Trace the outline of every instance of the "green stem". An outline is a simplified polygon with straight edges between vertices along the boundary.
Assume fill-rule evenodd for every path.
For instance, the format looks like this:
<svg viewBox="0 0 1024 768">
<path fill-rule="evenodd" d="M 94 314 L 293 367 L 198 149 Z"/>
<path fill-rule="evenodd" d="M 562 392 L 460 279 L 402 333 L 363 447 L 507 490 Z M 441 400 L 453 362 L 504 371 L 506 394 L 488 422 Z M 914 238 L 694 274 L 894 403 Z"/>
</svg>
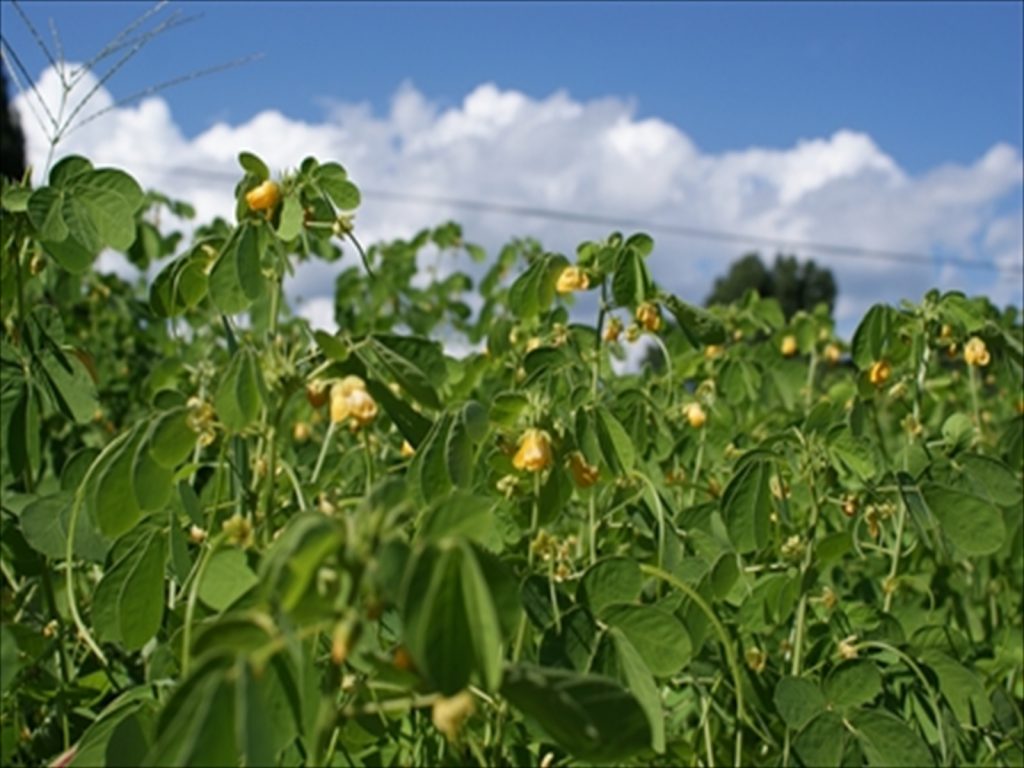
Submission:
<svg viewBox="0 0 1024 768">
<path fill-rule="evenodd" d="M 314 470 L 313 474 L 310 480 L 310 484 L 315 484 L 318 478 L 329 446 L 335 430 L 335 422 L 332 420 L 329 424 Z"/>
<path fill-rule="evenodd" d="M 93 475 L 107 456 L 129 439 L 134 433 L 128 429 L 109 443 L 90 465 L 75 493 L 69 517 L 65 550 L 65 572 L 68 607 L 78 633 L 89 649 L 94 654 L 104 667 L 108 666 L 108 661 L 82 620 L 78 610 L 74 587 L 74 572 L 73 563 L 74 543 L 78 517 L 84 502 L 85 494 Z"/>
<path fill-rule="evenodd" d="M 689 497 L 687 502 L 687 506 L 691 506 L 695 503 L 699 480 L 700 471 L 701 472 L 706 439 L 706 424 L 701 426 L 698 447 L 693 476 L 690 481 Z"/>
<path fill-rule="evenodd" d="M 718 618 L 698 592 L 672 574 L 649 564 L 640 564 L 641 571 L 648 575 L 659 579 L 682 592 L 691 599 L 706 616 L 717 634 L 726 657 L 735 690 L 736 700 L 736 731 L 734 765 L 738 768 L 742 765 L 742 723 L 747 722 L 743 696 L 742 682 L 735 652 L 728 635 Z"/>
<path fill-rule="evenodd" d="M 946 741 L 942 715 L 938 705 L 938 698 L 933 688 L 920 668 L 906 653 L 891 645 L 882 641 L 866 640 L 856 644 L 855 648 L 875 648 L 892 653 L 902 660 L 911 670 L 919 680 L 928 693 L 929 703 L 935 717 L 936 730 L 938 735 L 943 766 L 948 764 L 948 749 Z"/>
<path fill-rule="evenodd" d="M 589 564 L 594 565 L 596 561 L 596 493 L 591 489 L 588 507 L 589 550 Z"/>
<path fill-rule="evenodd" d="M 906 503 L 901 493 L 900 504 L 897 519 L 897 525 L 894 544 L 891 553 L 891 565 L 887 579 L 883 586 L 885 593 L 883 612 L 889 613 L 895 591 L 895 586 L 894 582 L 898 573 L 899 565 L 902 552 L 902 540 L 904 531 L 906 515 Z"/>
<path fill-rule="evenodd" d="M 219 547 L 224 538 L 224 534 L 222 532 L 212 539 L 200 555 L 200 560 L 196 567 L 194 579 L 190 586 L 187 600 L 182 632 L 182 656 L 181 660 L 182 678 L 186 677 L 189 670 L 191 658 L 191 641 L 193 621 L 200 586 L 206 569 L 213 554 Z"/>
<path fill-rule="evenodd" d="M 603 279 L 601 286 L 601 297 L 597 322 L 597 331 L 595 340 L 592 383 L 591 390 L 596 397 L 600 377 L 601 347 L 603 339 L 602 336 L 606 309 L 607 287 L 606 280 Z"/>
<path fill-rule="evenodd" d="M 56 641 L 59 659 L 60 679 L 60 689 L 62 693 L 58 700 L 57 704 L 61 719 L 63 747 L 66 751 L 70 746 L 69 724 L 67 712 L 65 692 L 71 680 L 70 670 L 64 644 L 64 626 L 63 621 L 58 611 L 53 583 L 49 568 L 44 566 L 42 575 L 45 595 L 54 619 L 57 623 Z"/>
</svg>

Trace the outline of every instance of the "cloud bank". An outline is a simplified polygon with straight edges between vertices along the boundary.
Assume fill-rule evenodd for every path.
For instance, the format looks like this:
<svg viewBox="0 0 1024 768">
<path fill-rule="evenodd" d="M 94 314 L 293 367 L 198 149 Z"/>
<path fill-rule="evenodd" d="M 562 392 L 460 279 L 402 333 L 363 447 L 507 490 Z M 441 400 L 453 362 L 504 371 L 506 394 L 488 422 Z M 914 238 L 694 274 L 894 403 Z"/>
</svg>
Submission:
<svg viewBox="0 0 1024 768">
<path fill-rule="evenodd" d="M 98 164 L 124 167 L 146 186 L 194 203 L 201 219 L 231 215 L 233 179 L 238 179 L 237 153 L 244 149 L 260 154 L 274 170 L 295 167 L 306 155 L 340 161 L 366 193 L 356 224 L 363 241 L 406 236 L 450 218 L 462 222 L 467 239 L 495 249 L 512 236 L 535 235 L 550 249 L 572 254 L 578 241 L 606 236 L 608 228 L 376 198 L 372 190 L 510 203 L 793 240 L 812 241 L 996 262 L 1005 269 L 1000 273 L 890 260 L 849 259 L 816 252 L 799 253 L 833 269 L 841 292 L 836 316 L 846 332 L 872 302 L 917 299 L 931 286 L 986 294 L 999 304 L 1024 304 L 1024 288 L 1018 271 L 1024 259 L 1021 200 L 1024 172 L 1020 149 L 997 143 L 970 165 L 949 164 L 910 176 L 865 133 L 849 130 L 802 140 L 787 148 L 751 147 L 717 154 L 701 151 L 680 127 L 656 118 L 639 118 L 631 102 L 615 96 L 581 103 L 562 90 L 540 100 L 490 83 L 480 84 L 456 106 L 441 107 L 409 82 L 394 93 L 388 114 L 375 114 L 366 104 L 324 103 L 322 120 L 307 123 L 269 109 L 238 125 L 219 123 L 193 138 L 183 136 L 166 101 L 158 97 L 115 109 L 68 135 L 57 154 L 85 153 Z M 651 267 L 658 282 L 688 300 L 700 301 L 732 260 L 751 249 L 772 260 L 775 252 L 757 244 L 710 242 L 657 231 Z M 340 265 L 308 264 L 288 286 L 289 293 L 306 301 L 304 313 L 328 325 L 333 273 L 350 263 L 348 255 Z M 14 100 L 25 130 L 29 160 L 37 169 L 44 166 L 49 144 L 23 95 Z M 47 69 L 35 86 L 52 105 L 60 94 L 56 73 Z M 114 104 L 112 95 L 101 87 L 82 115 Z M 78 88 L 84 94 L 94 85 L 86 80 Z"/>
</svg>

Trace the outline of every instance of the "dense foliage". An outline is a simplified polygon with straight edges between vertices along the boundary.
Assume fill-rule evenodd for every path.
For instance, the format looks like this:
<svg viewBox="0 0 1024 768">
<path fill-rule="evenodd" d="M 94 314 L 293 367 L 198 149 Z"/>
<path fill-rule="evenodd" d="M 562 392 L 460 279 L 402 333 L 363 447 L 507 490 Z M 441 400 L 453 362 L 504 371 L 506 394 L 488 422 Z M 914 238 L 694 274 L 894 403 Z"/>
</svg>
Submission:
<svg viewBox="0 0 1024 768">
<path fill-rule="evenodd" d="M 2 198 L 2 436 L 0 759 L 5 765 L 353 765 L 637 763 L 651 765 L 1020 765 L 1023 758 L 1022 327 L 1016 312 L 956 293 L 930 293 L 918 304 L 872 307 L 848 345 L 837 339 L 827 309 L 785 316 L 778 301 L 751 293 L 726 306 L 701 310 L 660 289 L 646 266 L 653 240 L 642 233 L 582 243 L 571 260 L 524 238 L 490 259 L 451 223 L 363 251 L 352 229 L 360 194 L 339 164 L 311 159 L 276 181 L 260 159 L 243 152 L 235 220 L 203 223 L 188 243 L 156 226 L 162 212 L 190 215 L 188 205 L 142 190 L 129 175 L 73 156 L 60 161 L 40 188 L 5 185 Z M 311 329 L 282 299 L 282 281 L 302 260 L 343 258 L 335 294 L 338 334 Z M 106 247 L 161 269 L 151 285 L 135 285 L 92 269 Z M 628 343 L 660 344 L 663 368 L 616 374 L 612 364 Z M 568 309 L 583 290 L 600 296 L 597 317 L 581 321 Z"/>
</svg>

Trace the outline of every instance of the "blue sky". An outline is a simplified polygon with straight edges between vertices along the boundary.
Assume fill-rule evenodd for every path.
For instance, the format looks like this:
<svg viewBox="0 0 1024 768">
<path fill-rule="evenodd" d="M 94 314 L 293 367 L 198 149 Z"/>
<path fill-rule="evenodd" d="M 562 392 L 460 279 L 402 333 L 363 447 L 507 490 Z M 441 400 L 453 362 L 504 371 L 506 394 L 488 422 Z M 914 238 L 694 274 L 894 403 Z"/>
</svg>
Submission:
<svg viewBox="0 0 1024 768">
<path fill-rule="evenodd" d="M 323 99 L 366 101 L 383 110 L 397 86 L 406 79 L 440 103 L 455 103 L 480 82 L 488 81 L 541 98 L 562 87 L 581 100 L 614 94 L 634 99 L 639 116 L 655 115 L 682 126 L 703 150 L 718 151 L 754 145 L 777 147 L 844 128 L 866 131 L 911 173 L 947 161 L 969 162 L 998 140 L 1021 145 L 1024 122 L 1024 2 L 842 2 L 836 3 L 554 2 L 182 2 L 175 5 L 186 14 L 203 17 L 156 40 L 110 82 L 122 96 L 191 70 L 260 51 L 266 58 L 239 69 L 177 87 L 165 92 L 180 126 L 191 136 L 220 119 L 242 121 L 271 106 L 299 119 L 319 118 Z M 153 3 L 79 2 L 24 2 L 23 6 L 45 34 L 46 17 L 56 20 L 68 59 L 84 59 Z M 3 4 L 3 33 L 38 73 L 44 61 L 6 0 Z"/>
<path fill-rule="evenodd" d="M 238 149 L 262 151 L 275 168 L 295 166 L 305 152 L 336 155 L 365 187 L 536 205 L 788 238 L 998 262 L 1017 271 L 1001 274 L 899 264 L 860 264 L 808 253 L 836 270 L 847 323 L 874 300 L 916 299 L 931 285 L 988 293 L 998 300 L 1022 304 L 1019 270 L 1024 257 L 1024 164 L 1024 2 L 811 3 L 571 2 L 332 3 L 328 2 L 174 2 L 154 17 L 199 14 L 203 17 L 154 40 L 107 83 L 96 103 L 106 105 L 154 84 L 256 52 L 265 56 L 242 67 L 181 85 L 114 112 L 70 137 L 61 150 L 82 152 L 105 162 L 123 164 L 153 187 L 182 187 L 205 212 L 224 209 L 224 182 L 189 174 L 197 168 L 231 177 Z M 367 234 L 390 238 L 451 216 L 465 223 L 468 236 L 494 248 L 511 235 L 536 234 L 552 247 L 569 252 L 577 241 L 604 235 L 592 227 L 555 226 L 436 207 L 416 209 L 367 196 L 361 220 Z M 47 17 L 57 23 L 67 60 L 84 61 L 152 2 L 22 2 L 22 7 L 49 41 Z M 654 270 L 687 298 L 699 300 L 716 273 L 745 248 L 663 238 Z M 48 66 L 8 0 L 0 0 L 3 34 L 36 79 Z M 302 291 L 309 297 L 329 283 L 330 274 L 307 277 Z M 29 126 L 31 150 L 40 158 L 41 132 Z M 671 260 L 688 259 L 685 284 Z"/>
</svg>

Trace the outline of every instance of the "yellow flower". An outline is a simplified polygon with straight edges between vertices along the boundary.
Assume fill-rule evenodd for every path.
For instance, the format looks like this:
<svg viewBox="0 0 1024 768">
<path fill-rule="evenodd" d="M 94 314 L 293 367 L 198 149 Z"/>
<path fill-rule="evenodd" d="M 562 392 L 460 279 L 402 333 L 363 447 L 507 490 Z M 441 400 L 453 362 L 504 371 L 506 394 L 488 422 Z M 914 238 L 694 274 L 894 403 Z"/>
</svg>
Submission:
<svg viewBox="0 0 1024 768">
<path fill-rule="evenodd" d="M 725 349 L 720 345 L 711 344 L 705 347 L 704 352 L 704 357 L 709 360 L 716 359 L 722 355 Z"/>
<path fill-rule="evenodd" d="M 570 470 L 574 480 L 577 485 L 582 488 L 588 488 L 592 486 L 597 482 L 599 475 L 599 470 L 597 466 L 589 464 L 581 452 L 577 451 L 570 455 Z"/>
<path fill-rule="evenodd" d="M 841 351 L 839 346 L 833 343 L 826 346 L 824 350 L 824 357 L 826 361 L 833 365 L 839 362 L 841 355 Z"/>
<path fill-rule="evenodd" d="M 636 321 L 646 330 L 652 332 L 656 332 L 660 329 L 662 321 L 657 307 L 651 303 L 645 302 L 640 305 L 636 311 Z"/>
<path fill-rule="evenodd" d="M 311 435 L 311 430 L 309 424 L 303 421 L 295 422 L 293 429 L 293 438 L 295 442 L 302 443 L 308 441 Z"/>
<path fill-rule="evenodd" d="M 463 724 L 473 712 L 475 707 L 472 695 L 468 690 L 463 690 L 450 697 L 439 697 L 434 703 L 432 709 L 432 720 L 434 725 L 449 741 L 453 741 L 457 738 Z"/>
<path fill-rule="evenodd" d="M 520 438 L 518 450 L 513 458 L 513 465 L 516 469 L 534 472 L 542 471 L 552 463 L 552 455 L 549 437 L 546 432 L 536 429 L 528 429 Z"/>
<path fill-rule="evenodd" d="M 622 330 L 622 323 L 618 318 L 613 316 L 609 320 L 604 329 L 603 336 L 604 341 L 610 343 L 617 341 Z"/>
<path fill-rule="evenodd" d="M 568 266 L 559 275 L 556 285 L 556 289 L 558 293 L 562 294 L 586 290 L 589 288 L 589 279 L 585 271 L 575 266 Z"/>
<path fill-rule="evenodd" d="M 364 390 L 355 390 L 350 394 L 348 399 L 351 411 L 352 418 L 361 426 L 365 426 L 374 420 L 378 412 L 378 408 L 376 403 L 370 394 Z"/>
<path fill-rule="evenodd" d="M 403 440 L 400 450 L 400 454 L 402 458 L 411 458 L 415 453 L 415 449 L 407 440 Z"/>
<path fill-rule="evenodd" d="M 275 208 L 280 200 L 280 188 L 275 182 L 268 180 L 246 193 L 246 201 L 250 209 L 256 211 L 265 211 L 270 212 Z"/>
<path fill-rule="evenodd" d="M 966 363 L 971 366 L 978 366 L 983 367 L 988 365 L 990 361 L 990 355 L 984 341 L 976 336 L 972 336 L 967 342 L 964 349 L 964 358 Z"/>
<path fill-rule="evenodd" d="M 790 357 L 794 356 L 798 350 L 798 343 L 796 337 L 792 335 L 787 335 L 782 340 L 780 349 L 783 356 Z"/>
<path fill-rule="evenodd" d="M 376 416 L 378 412 L 377 404 L 365 388 L 365 382 L 359 377 L 350 375 L 332 386 L 330 409 L 332 422 L 339 423 L 351 417 L 354 423 L 359 426 L 364 426 L 370 423 Z"/>
<path fill-rule="evenodd" d="M 891 374 L 891 366 L 887 360 L 880 360 L 873 363 L 868 373 L 869 381 L 876 386 L 882 386 L 889 378 Z"/>
<path fill-rule="evenodd" d="M 700 404 L 696 403 L 690 403 L 685 406 L 683 410 L 684 415 L 691 426 L 696 429 L 703 427 L 706 422 L 707 418 L 706 414 Z"/>
</svg>

